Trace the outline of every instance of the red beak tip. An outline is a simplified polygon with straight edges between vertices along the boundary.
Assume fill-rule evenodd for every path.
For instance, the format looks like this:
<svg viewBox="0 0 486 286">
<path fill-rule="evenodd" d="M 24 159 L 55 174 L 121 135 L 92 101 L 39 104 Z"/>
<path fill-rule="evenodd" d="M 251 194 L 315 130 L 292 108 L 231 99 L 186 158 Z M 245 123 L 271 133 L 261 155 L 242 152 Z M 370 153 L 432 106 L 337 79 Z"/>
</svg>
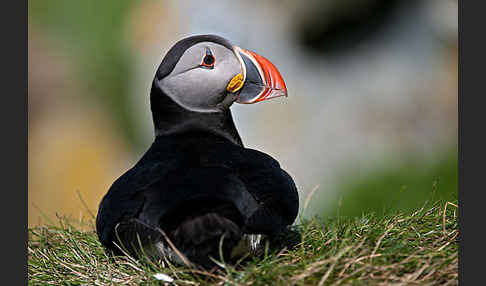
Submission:
<svg viewBox="0 0 486 286">
<path fill-rule="evenodd" d="M 245 55 L 253 59 L 254 63 L 258 66 L 260 70 L 260 74 L 263 80 L 263 84 L 265 84 L 265 88 L 263 92 L 256 98 L 250 101 L 254 103 L 269 99 L 282 96 L 288 97 L 287 88 L 285 83 L 280 73 L 274 64 L 264 57 L 254 52 L 247 50 L 242 50 Z"/>
</svg>

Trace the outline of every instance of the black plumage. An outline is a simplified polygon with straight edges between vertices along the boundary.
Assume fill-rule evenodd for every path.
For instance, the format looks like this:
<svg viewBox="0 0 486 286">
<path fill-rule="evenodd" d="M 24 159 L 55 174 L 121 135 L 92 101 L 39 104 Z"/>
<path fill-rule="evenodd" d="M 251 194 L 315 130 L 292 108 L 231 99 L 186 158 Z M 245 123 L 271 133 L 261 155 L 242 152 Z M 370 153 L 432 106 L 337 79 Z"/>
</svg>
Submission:
<svg viewBox="0 0 486 286">
<path fill-rule="evenodd" d="M 199 36 L 180 42 L 170 50 L 157 71 L 151 91 L 151 107 L 157 135 L 153 143 L 137 164 L 115 181 L 100 203 L 96 224 L 98 236 L 103 245 L 116 253 L 121 253 L 114 243 L 121 244 L 133 255 L 138 255 L 139 246 L 147 253 L 154 253 L 154 244 L 161 242 L 166 248 L 170 248 L 170 243 L 191 262 L 206 267 L 214 266 L 209 256 L 219 260 L 219 245 L 223 235 L 223 258 L 229 260 L 235 247 L 249 234 L 264 234 L 270 242 L 270 246 L 281 247 L 299 242 L 298 234 L 294 234 L 296 240 L 292 242 L 281 242 L 281 235 L 292 231 L 288 229 L 297 216 L 299 200 L 296 187 L 292 179 L 271 156 L 256 150 L 245 148 L 235 127 L 229 108 L 213 113 L 194 112 L 183 108 L 161 90 L 154 82 L 171 72 L 184 50 L 198 42 L 211 41 L 231 46 L 226 40 L 213 36 Z"/>
</svg>

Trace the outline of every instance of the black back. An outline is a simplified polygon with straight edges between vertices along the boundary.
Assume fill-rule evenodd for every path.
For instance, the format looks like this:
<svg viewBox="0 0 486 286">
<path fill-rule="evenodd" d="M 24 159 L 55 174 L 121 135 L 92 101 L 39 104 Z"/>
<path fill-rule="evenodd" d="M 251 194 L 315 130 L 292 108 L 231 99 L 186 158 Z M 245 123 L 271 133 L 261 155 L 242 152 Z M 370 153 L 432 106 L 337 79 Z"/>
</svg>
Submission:
<svg viewBox="0 0 486 286">
<path fill-rule="evenodd" d="M 222 137 L 208 133 L 193 133 L 158 137 L 139 162 L 116 181 L 101 202 L 97 219 L 97 230 L 101 241 L 108 246 L 114 238 L 114 228 L 117 223 L 132 218 L 137 218 L 151 226 L 169 230 L 187 216 L 193 215 L 197 212 L 203 213 L 207 210 L 214 210 L 216 206 L 202 202 L 224 203 L 232 205 L 235 211 L 229 216 L 239 224 L 245 233 L 276 234 L 296 219 L 298 208 L 298 195 L 294 182 L 272 157 L 258 151 L 241 147 Z M 191 201 L 196 201 L 193 207 L 199 205 L 200 209 L 190 209 Z"/>
</svg>

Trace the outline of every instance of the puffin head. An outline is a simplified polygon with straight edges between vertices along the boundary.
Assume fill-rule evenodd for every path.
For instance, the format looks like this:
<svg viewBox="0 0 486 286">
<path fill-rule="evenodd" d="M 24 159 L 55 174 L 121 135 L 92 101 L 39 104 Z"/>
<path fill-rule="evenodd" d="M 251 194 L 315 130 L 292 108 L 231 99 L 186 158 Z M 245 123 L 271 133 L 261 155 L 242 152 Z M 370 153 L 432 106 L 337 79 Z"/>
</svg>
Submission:
<svg viewBox="0 0 486 286">
<path fill-rule="evenodd" d="M 254 103 L 281 96 L 287 96 L 287 90 L 282 77 L 277 69 L 270 61 L 256 53 L 231 44 L 227 39 L 214 35 L 198 35 L 185 38 L 179 41 L 168 51 L 157 70 L 152 84 L 151 99 L 151 107 L 156 131 L 156 135 L 170 134 L 181 130 L 190 128 L 215 130 L 220 129 L 227 132 L 234 127 L 229 109 L 234 102 L 245 104 Z M 228 137 L 238 137 L 236 141 L 240 141 L 235 129 L 236 134 Z"/>
</svg>

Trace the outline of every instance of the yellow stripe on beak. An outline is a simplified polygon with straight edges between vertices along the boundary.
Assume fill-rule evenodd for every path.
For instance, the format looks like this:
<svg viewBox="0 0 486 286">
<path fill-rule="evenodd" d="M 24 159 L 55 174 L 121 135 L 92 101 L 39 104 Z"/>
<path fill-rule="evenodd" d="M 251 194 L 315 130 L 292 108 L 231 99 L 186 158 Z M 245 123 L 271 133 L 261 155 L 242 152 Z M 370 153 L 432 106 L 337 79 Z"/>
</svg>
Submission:
<svg viewBox="0 0 486 286">
<path fill-rule="evenodd" d="M 226 90 L 229 92 L 234 93 L 241 89 L 243 86 L 244 85 L 243 76 L 241 73 L 239 73 L 231 79 L 231 80 L 227 86 Z"/>
</svg>

